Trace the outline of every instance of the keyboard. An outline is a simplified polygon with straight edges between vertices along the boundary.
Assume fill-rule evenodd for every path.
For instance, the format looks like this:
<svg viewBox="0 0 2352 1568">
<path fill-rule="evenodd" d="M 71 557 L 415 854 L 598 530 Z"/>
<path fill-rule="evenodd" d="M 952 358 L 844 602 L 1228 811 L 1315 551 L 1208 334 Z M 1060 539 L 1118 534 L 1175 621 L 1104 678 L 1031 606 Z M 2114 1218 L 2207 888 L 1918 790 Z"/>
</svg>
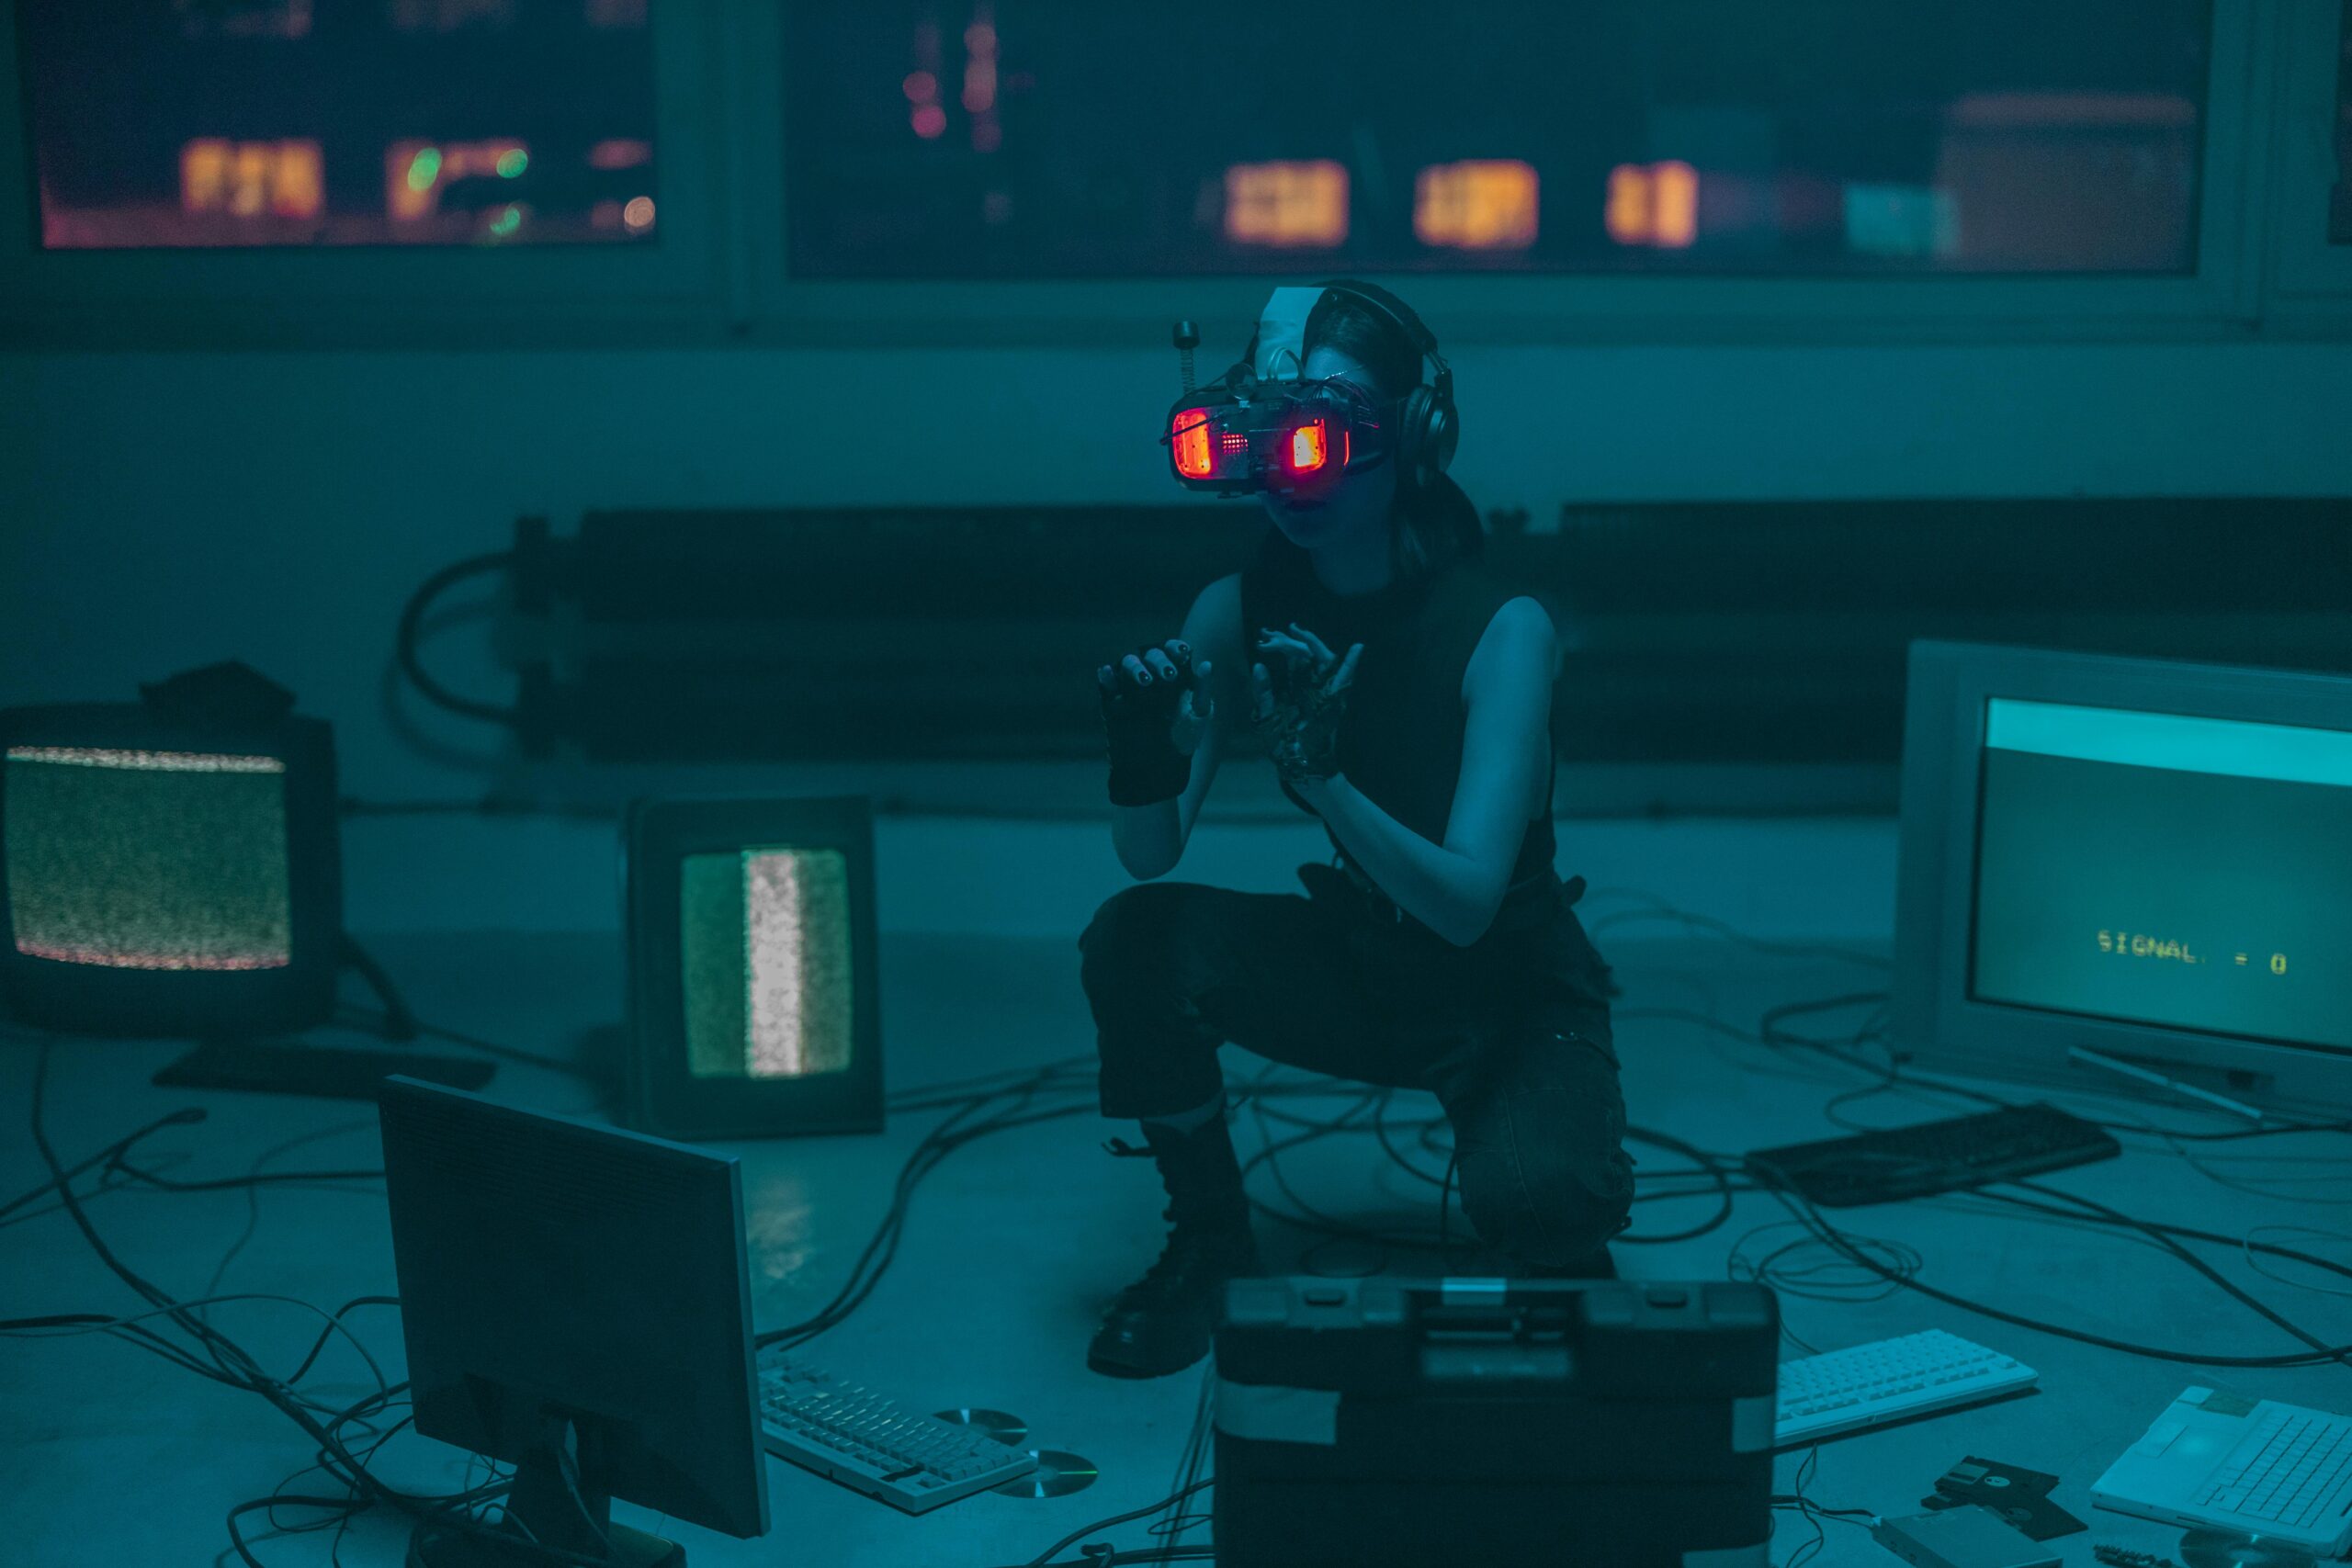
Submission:
<svg viewBox="0 0 2352 1568">
<path fill-rule="evenodd" d="M 1034 1454 L 999 1442 L 970 1427 L 905 1409 L 885 1396 L 838 1380 L 820 1368 L 782 1353 L 762 1351 L 757 1363 L 763 1446 L 773 1454 L 915 1515 L 1029 1474 L 1038 1467 Z"/>
<path fill-rule="evenodd" d="M 1973 1402 L 2038 1383 L 2038 1372 L 2007 1356 L 1939 1330 L 1930 1330 L 1784 1362 L 1780 1366 L 1775 1441 L 1779 1448 Z"/>
<path fill-rule="evenodd" d="M 2234 1456 L 2215 1472 L 2198 1503 L 2203 1506 L 2300 1530 L 2318 1525 L 2322 1509 L 2340 1493 L 2352 1468 L 2352 1420 L 2291 1406 L 2274 1409 L 2241 1448 L 2253 1450 L 2242 1461 Z"/>
<path fill-rule="evenodd" d="M 1795 1188 L 1818 1206 L 1845 1207 L 1909 1199 L 2116 1157 L 2121 1147 L 2104 1129 L 2043 1102 L 2036 1102 L 1902 1127 L 1756 1151 L 1746 1156 L 1748 1165 Z"/>
</svg>

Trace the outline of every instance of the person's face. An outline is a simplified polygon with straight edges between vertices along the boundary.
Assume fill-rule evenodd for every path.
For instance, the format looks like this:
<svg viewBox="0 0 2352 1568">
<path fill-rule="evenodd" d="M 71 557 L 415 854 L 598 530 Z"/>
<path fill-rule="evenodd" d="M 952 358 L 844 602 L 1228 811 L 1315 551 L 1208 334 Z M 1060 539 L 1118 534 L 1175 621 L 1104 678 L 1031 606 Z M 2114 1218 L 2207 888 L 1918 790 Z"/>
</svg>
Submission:
<svg viewBox="0 0 2352 1568">
<path fill-rule="evenodd" d="M 1371 531 L 1385 537 L 1396 492 L 1396 468 L 1393 459 L 1344 474 L 1309 496 L 1284 497 L 1267 491 L 1261 499 L 1279 529 L 1294 544 L 1311 550 Z M 1379 400 L 1378 386 L 1368 369 L 1353 356 L 1325 344 L 1309 351 L 1303 369 L 1306 380 L 1337 377 L 1353 383 L 1369 399 Z"/>
</svg>

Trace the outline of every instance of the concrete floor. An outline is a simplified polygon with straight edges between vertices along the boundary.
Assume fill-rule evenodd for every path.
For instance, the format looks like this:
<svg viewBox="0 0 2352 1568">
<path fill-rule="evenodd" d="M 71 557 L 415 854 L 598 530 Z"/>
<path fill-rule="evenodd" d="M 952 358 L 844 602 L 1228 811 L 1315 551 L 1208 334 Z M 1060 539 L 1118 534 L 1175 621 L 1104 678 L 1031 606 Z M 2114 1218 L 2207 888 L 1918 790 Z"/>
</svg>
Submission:
<svg viewBox="0 0 2352 1568">
<path fill-rule="evenodd" d="M 914 1519 L 772 1461 L 770 1537 L 746 1542 L 680 1527 L 694 1562 L 972 1565 L 1025 1562 L 1067 1530 L 1166 1495 L 1195 1410 L 1198 1373 L 1143 1383 L 1107 1382 L 1082 1369 L 1082 1346 L 1102 1302 L 1157 1252 L 1159 1192 L 1147 1163 L 1106 1159 L 1100 1119 L 1086 1113 L 989 1137 L 957 1152 L 916 1196 L 899 1261 L 864 1309 L 806 1354 L 917 1406 L 991 1405 L 1025 1416 L 1036 1441 L 1092 1459 L 1100 1484 L 1050 1502 L 983 1495 Z M 227 1562 L 224 1512 L 283 1482 L 311 1458 L 310 1445 L 259 1400 L 198 1380 L 113 1338 L 0 1342 L 0 1508 L 17 1562 L 171 1565 Z M 1791 1334 L 1825 1349 L 1938 1325 L 2015 1354 L 2043 1374 L 2036 1395 L 1823 1444 L 1808 1494 L 1826 1506 L 1910 1513 L 1944 1469 L 1969 1453 L 2059 1473 L 2055 1501 L 2092 1527 L 2050 1544 L 2072 1568 L 2099 1541 L 2178 1557 L 2178 1531 L 2092 1508 L 2088 1484 L 2183 1385 L 2202 1382 L 2342 1410 L 2352 1404 L 2342 1372 L 2206 1371 L 2100 1350 L 1994 1322 L 1897 1289 L 1826 1301 L 1782 1295 Z M 1713 1149 L 1734 1150 L 1829 1133 L 1823 1101 L 1860 1080 L 1838 1068 L 1779 1057 L 1663 1011 L 1697 1011 L 1745 1027 L 1770 1003 L 1878 985 L 1875 973 L 1832 961 L 1789 961 L 1695 939 L 1603 942 L 1626 987 L 1619 1032 L 1631 1120 Z M 2018 1219 L 1979 1198 L 1848 1213 L 1853 1229 L 1918 1249 L 1928 1281 L 2018 1312 L 2128 1339 L 2260 1356 L 2297 1347 L 2149 1245 L 2091 1228 Z M 91 1217 L 130 1265 L 186 1297 L 198 1294 L 234 1247 L 216 1290 L 278 1292 L 327 1305 L 394 1287 L 380 1189 L 365 1184 L 181 1194 L 116 1190 L 90 1203 Z M 904 933 L 885 936 L 883 1015 L 893 1089 L 1085 1052 L 1092 1038 L 1069 942 Z M 155 1089 L 146 1079 L 177 1047 L 98 1041 L 64 1043 L 54 1057 L 46 1125 L 68 1162 L 175 1105 L 203 1105 L 210 1118 L 146 1145 L 183 1179 L 241 1173 L 264 1156 L 281 1168 L 373 1166 L 379 1156 L 371 1111 L 357 1103 Z M 742 1145 L 756 1323 L 789 1323 L 830 1297 L 880 1214 L 899 1161 L 941 1113 L 897 1114 L 883 1135 Z M 375 944 L 426 1019 L 550 1055 L 619 1017 L 623 976 L 615 939 L 439 935 Z M 2333 1142 L 2305 1136 L 2222 1146 L 2207 1168 L 2269 1195 L 2222 1186 L 2153 1137 L 2130 1136 L 2125 1158 L 2052 1177 L 2052 1184 L 2132 1210 L 2235 1235 L 2257 1224 L 2335 1225 L 2325 1203 L 2352 1201 L 2352 1170 Z M 135 1310 L 64 1216 L 33 1210 L 0 1221 L 0 1314 Z M 1432 1197 L 1359 1136 L 1326 1139 L 1285 1159 L 1283 1170 L 1308 1202 L 1368 1221 L 1426 1226 Z M 1689 1242 L 1617 1248 L 1624 1273 L 1645 1279 L 1719 1280 L 1742 1236 L 1786 1216 L 1767 1196 L 1749 1194 L 1724 1225 Z M 0 1049 L 0 1200 L 40 1179 L 25 1125 L 34 1051 L 14 1037 Z M 2352 1338 L 2341 1299 L 2262 1277 L 2235 1248 L 2199 1247 L 2214 1266 L 2331 1343 Z M 274 1364 L 298 1357 L 317 1330 L 297 1309 L 253 1302 L 220 1307 L 219 1321 Z M 398 1483 L 447 1488 L 464 1472 L 461 1455 L 410 1434 L 386 1448 L 379 1470 Z M 491 1091 L 548 1110 L 584 1109 L 591 1092 L 560 1074 L 506 1066 Z M 351 1564 L 397 1564 L 405 1527 L 373 1514 L 352 1524 L 341 1558 Z M 1860 1100 L 1847 1114 L 1885 1123 L 1944 1112 L 1951 1102 L 1903 1093 Z M 1686 1229 L 1712 1211 L 1713 1200 L 1644 1202 L 1633 1235 Z M 2075 1108 L 2185 1128 L 2213 1124 L 2194 1111 L 2070 1096 Z M 1819 1565 L 1894 1562 L 1858 1529 L 1832 1522 Z M 326 1534 L 268 1539 L 257 1551 L 271 1565 L 327 1562 Z M 392 1377 L 401 1362 L 397 1324 L 379 1309 L 353 1320 Z M 355 1397 L 370 1385 L 357 1359 L 338 1347 L 322 1360 L 319 1387 Z M 1307 1237 L 1261 1221 L 1276 1265 L 1294 1266 Z M 1782 1512 L 1772 1559 L 1785 1564 L 1814 1529 Z M 1385 1260 L 1396 1271 L 1432 1272 L 1434 1258 L 1400 1253 Z M 1140 1524 L 1102 1532 L 1124 1548 L 1148 1544 Z M 1339 1272 L 1378 1262 L 1342 1252 L 1316 1259 Z M 1238 1083 L 1260 1064 L 1233 1052 L 1228 1077 Z M 1398 1116 L 1428 1115 L 1431 1103 L 1405 1096 Z M 1788 1235 L 1778 1230 L 1748 1240 L 1749 1257 Z M 1246 1115 L 1236 1125 L 1245 1155 L 1259 1136 Z M 1679 1158 L 1634 1143 L 1653 1168 Z M 2286 1237 L 2323 1252 L 2342 1241 Z M 1778 1461 L 1784 1490 L 1800 1455 Z"/>
</svg>

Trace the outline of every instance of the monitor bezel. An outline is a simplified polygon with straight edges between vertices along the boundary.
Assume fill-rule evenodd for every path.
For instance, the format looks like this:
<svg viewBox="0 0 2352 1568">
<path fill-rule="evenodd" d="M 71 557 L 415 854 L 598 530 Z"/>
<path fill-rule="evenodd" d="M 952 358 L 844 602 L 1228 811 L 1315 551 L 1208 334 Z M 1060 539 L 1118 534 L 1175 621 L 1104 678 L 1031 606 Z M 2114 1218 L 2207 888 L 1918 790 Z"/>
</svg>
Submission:
<svg viewBox="0 0 2352 1568">
<path fill-rule="evenodd" d="M 885 1120 L 871 807 L 865 796 L 767 799 L 655 799 L 634 802 L 626 820 L 629 1012 L 632 1040 L 625 1072 L 625 1108 L 628 1124 L 681 1138 L 745 1138 L 878 1131 Z M 681 869 L 686 856 L 763 844 L 837 850 L 846 861 L 852 944 L 852 1060 L 842 1072 L 793 1078 L 695 1077 L 687 1066 L 682 958 Z"/>
<path fill-rule="evenodd" d="M 1985 705 L 1996 697 L 2352 731 L 2352 678 L 2324 673 L 1922 640 L 1910 648 L 1905 722 L 1893 1026 L 1894 1046 L 1911 1063 L 1944 1071 L 2189 1102 L 2069 1056 L 2074 1046 L 2153 1067 L 2172 1077 L 2262 1107 L 2339 1115 L 2352 1110 L 2352 1053 L 2057 1011 L 1975 998 L 1969 985 Z"/>
<path fill-rule="evenodd" d="M 510 1105 L 470 1092 L 395 1075 L 379 1087 L 388 1208 L 416 1432 L 510 1463 L 528 1457 L 481 1385 L 492 1382 L 526 1403 L 535 1395 L 561 1409 L 568 1390 L 503 1381 L 494 1363 L 501 1337 L 526 1325 L 487 1323 L 466 1277 L 468 1250 L 442 1245 L 426 1196 L 405 1179 L 439 1147 L 522 1149 L 532 1140 L 559 1141 L 613 1158 L 615 1183 L 629 1181 L 632 1190 L 727 1207 L 720 1227 L 732 1245 L 725 1264 L 705 1249 L 695 1260 L 716 1266 L 693 1282 L 715 1286 L 718 1269 L 731 1267 L 731 1286 L 706 1292 L 728 1297 L 732 1324 L 692 1314 L 691 1327 L 715 1337 L 695 1346 L 707 1371 L 727 1363 L 725 1386 L 665 1387 L 676 1398 L 652 1425 L 662 1437 L 692 1432 L 716 1439 L 736 1463 L 729 1473 L 707 1466 L 708 1450 L 680 1455 L 653 1448 L 662 1463 L 629 1472 L 612 1495 L 688 1522 L 748 1540 L 768 1533 L 770 1511 L 760 1428 L 744 1195 L 739 1158 L 572 1116 Z M 506 1193 L 481 1192 L 466 1205 L 465 1215 L 477 1222 L 496 1204 L 559 1195 L 544 1182 Z M 617 1256 L 601 1260 L 623 1281 L 636 1260 Z M 594 1205 L 594 1195 L 568 1190 L 560 1201 L 574 1209 Z"/>
<path fill-rule="evenodd" d="M 198 722 L 153 713 L 139 704 L 67 704 L 0 709 L 0 1005 L 27 1022 L 70 1032 L 147 1038 L 211 1038 L 305 1029 L 328 1021 L 334 1010 L 344 931 L 336 770 L 331 726 L 323 720 L 292 716 L 265 723 Z M 271 755 L 283 761 L 290 961 L 282 967 L 255 970 L 150 970 L 76 964 L 28 955 L 17 949 L 5 845 L 7 802 L 6 751 L 16 744 Z"/>
</svg>

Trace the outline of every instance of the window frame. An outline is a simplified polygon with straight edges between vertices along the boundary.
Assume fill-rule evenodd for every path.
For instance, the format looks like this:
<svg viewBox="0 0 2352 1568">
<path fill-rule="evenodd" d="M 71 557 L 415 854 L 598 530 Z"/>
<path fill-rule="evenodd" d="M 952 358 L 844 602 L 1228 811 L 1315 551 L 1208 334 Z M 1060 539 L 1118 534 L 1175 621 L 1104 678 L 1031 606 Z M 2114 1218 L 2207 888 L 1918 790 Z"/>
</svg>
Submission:
<svg viewBox="0 0 2352 1568">
<path fill-rule="evenodd" d="M 800 280 L 787 276 L 784 62 L 792 0 L 670 0 L 652 7 L 662 231 L 654 245 L 498 250 L 390 247 L 314 250 L 40 251 L 25 112 L 5 112 L 20 85 L 16 0 L 0 0 L 0 344 L 40 348 L 310 347 L 1106 347 L 1164 350 L 1176 317 L 1199 323 L 1204 366 L 1246 337 L 1273 276 L 1004 281 Z M 2279 135 L 2305 8 L 2267 0 L 2213 0 L 2194 269 L 2187 275 L 1802 278 L 1374 274 L 1442 324 L 1447 344 L 2155 341 L 2352 333 L 2352 255 L 2282 258 L 2282 184 L 2312 188 Z"/>
<path fill-rule="evenodd" d="M 2333 0 L 2281 6 L 2276 14 L 2274 50 L 2278 62 L 2269 158 L 2276 186 L 2269 206 L 2270 306 L 2277 313 L 2293 319 L 2352 317 L 2352 243 L 2329 243 L 2325 238 L 2327 191 L 2335 173 L 2331 123 L 2335 115 L 2344 9 Z"/>
<path fill-rule="evenodd" d="M 2263 0 L 2214 0 L 2199 186 L 2196 261 L 2188 274 L 2154 277 L 2110 275 L 2032 277 L 2005 275 L 1908 278 L 1791 278 L 1390 274 L 1367 275 L 1408 296 L 1428 317 L 1445 321 L 1447 343 L 1953 340 L 2241 335 L 2259 315 L 2258 154 L 2267 140 L 2267 118 L 2254 111 L 2271 71 L 2271 29 L 2263 26 Z M 780 343 L 811 345 L 1100 344 L 1164 346 L 1170 321 L 1181 314 L 1201 324 L 1204 352 L 1246 335 L 1275 276 L 1113 279 L 797 281 L 786 274 L 783 52 L 791 1 L 765 9 L 763 30 L 746 38 L 745 56 L 776 63 L 745 92 L 769 132 L 758 141 L 770 156 L 749 166 L 777 196 L 752 267 L 756 334 Z"/>
<path fill-rule="evenodd" d="M 0 113 L 0 338 L 80 346 L 458 346 L 562 333 L 596 321 L 660 338 L 715 323 L 727 291 L 726 127 L 720 85 L 727 78 L 725 6 L 657 4 L 650 11 L 661 231 L 650 243 L 569 243 L 498 249 L 457 245 L 48 250 L 41 246 L 38 184 L 30 156 L 31 102 L 21 74 L 20 0 L 0 0 L 0 91 L 15 112 Z"/>
</svg>

